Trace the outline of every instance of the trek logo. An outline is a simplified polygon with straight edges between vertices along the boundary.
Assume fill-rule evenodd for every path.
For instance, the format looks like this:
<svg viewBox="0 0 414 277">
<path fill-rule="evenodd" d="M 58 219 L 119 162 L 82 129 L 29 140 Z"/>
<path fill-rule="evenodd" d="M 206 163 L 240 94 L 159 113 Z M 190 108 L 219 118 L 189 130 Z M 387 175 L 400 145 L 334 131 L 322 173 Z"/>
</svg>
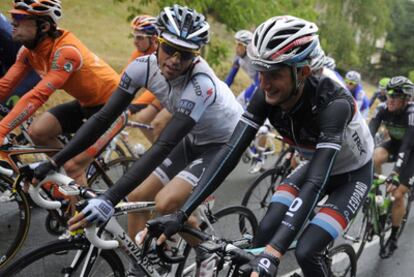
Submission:
<svg viewBox="0 0 414 277">
<path fill-rule="evenodd" d="M 362 142 L 357 132 L 355 131 L 352 135 L 353 140 L 355 143 L 357 148 L 360 153 L 360 155 L 364 154 L 365 153 L 366 155 L 366 150 L 364 149 L 363 148 Z"/>
<path fill-rule="evenodd" d="M 183 99 L 181 100 L 180 100 L 177 111 L 186 115 L 190 115 L 193 110 L 195 106 L 195 103 L 191 101 Z"/>
</svg>

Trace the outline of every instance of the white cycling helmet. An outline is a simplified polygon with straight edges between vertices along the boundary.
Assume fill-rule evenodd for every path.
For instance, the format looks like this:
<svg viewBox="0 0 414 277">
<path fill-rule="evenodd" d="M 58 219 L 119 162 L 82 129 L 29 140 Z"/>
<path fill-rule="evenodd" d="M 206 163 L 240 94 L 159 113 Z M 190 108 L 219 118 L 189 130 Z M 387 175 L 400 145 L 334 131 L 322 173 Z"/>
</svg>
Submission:
<svg viewBox="0 0 414 277">
<path fill-rule="evenodd" d="M 355 71 L 350 71 L 346 73 L 345 78 L 347 80 L 355 83 L 358 84 L 361 82 L 361 76 L 359 72 Z"/>
<path fill-rule="evenodd" d="M 404 94 L 409 97 L 412 97 L 414 94 L 414 84 L 407 78 L 403 76 L 397 76 L 392 78 L 391 78 L 386 87 L 388 92 L 388 95 L 399 94 Z"/>
<path fill-rule="evenodd" d="M 30 15 L 38 17 L 48 17 L 53 21 L 56 25 L 58 21 L 62 16 L 61 0 L 14 0 L 13 9 L 9 11 L 12 14 L 21 14 Z"/>
<path fill-rule="evenodd" d="M 160 36 L 175 45 L 194 50 L 198 50 L 209 41 L 209 29 L 210 27 L 204 16 L 192 9 L 175 4 L 171 7 L 165 7 L 159 15 L 157 23 L 161 32 Z"/>
<path fill-rule="evenodd" d="M 309 56 L 310 62 L 310 66 L 313 71 L 318 70 L 324 67 L 325 55 L 325 53 L 321 47 L 319 41 L 317 45 L 314 49 L 310 54 Z"/>
<path fill-rule="evenodd" d="M 252 42 L 248 48 L 248 55 L 252 61 L 252 65 L 259 71 L 267 71 L 276 69 L 283 65 L 298 66 L 302 66 L 308 62 L 308 57 L 318 43 L 318 36 L 317 34 L 318 28 L 314 23 L 295 17 L 287 15 L 288 16 L 278 16 L 270 18 L 259 26 L 254 33 Z"/>
<path fill-rule="evenodd" d="M 335 61 L 332 57 L 326 56 L 325 55 L 324 62 L 324 66 L 328 68 L 328 69 L 335 70 L 336 66 L 336 62 Z"/>
<path fill-rule="evenodd" d="M 247 30 L 241 30 L 237 32 L 234 37 L 237 41 L 245 45 L 246 47 L 252 41 L 253 33 Z"/>
</svg>

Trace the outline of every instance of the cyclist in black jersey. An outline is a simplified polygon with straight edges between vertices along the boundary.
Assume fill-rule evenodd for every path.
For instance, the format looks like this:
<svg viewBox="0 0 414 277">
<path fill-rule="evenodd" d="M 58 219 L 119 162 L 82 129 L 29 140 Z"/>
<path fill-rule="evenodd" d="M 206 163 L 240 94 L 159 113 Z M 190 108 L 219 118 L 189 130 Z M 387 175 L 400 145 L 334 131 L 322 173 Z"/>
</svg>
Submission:
<svg viewBox="0 0 414 277">
<path fill-rule="evenodd" d="M 222 148 L 205 172 L 192 195 L 179 212 L 151 220 L 147 226 L 151 227 L 155 225 L 164 230 L 164 234 L 158 239 L 158 243 L 180 230 L 185 220 L 203 200 L 217 188 L 237 164 L 243 152 L 247 147 L 266 118 L 284 138 L 306 158 L 280 185 L 273 196 L 271 205 L 262 221 L 255 242 L 255 246 L 266 246 L 265 251 L 254 260 L 252 276 L 275 276 L 280 259 L 305 223 L 321 197 L 328 194 L 329 198 L 318 213 L 311 220 L 300 237 L 296 249 L 296 256 L 305 276 L 327 276 L 326 266 L 322 260 L 322 254 L 327 245 L 341 233 L 360 208 L 369 190 L 372 179 L 372 164 L 373 142 L 367 125 L 359 112 L 354 99 L 339 82 L 326 76 L 311 76 L 309 55 L 318 43 L 317 26 L 310 22 L 291 16 L 279 16 L 271 18 L 259 26 L 255 32 L 248 53 L 254 66 L 259 72 L 261 89 L 255 94 L 237 126 L 230 141 Z"/>
<path fill-rule="evenodd" d="M 414 91 L 414 85 L 407 77 L 398 76 L 392 78 L 387 85 L 387 101 L 379 105 L 376 114 L 370 122 L 369 127 L 373 137 L 382 123 L 389 133 L 390 138 L 375 149 L 374 154 L 374 163 L 376 172 L 381 174 L 381 167 L 383 163 L 390 162 L 395 162 L 394 168 L 388 178 L 388 182 L 396 187 L 392 194 L 395 198 L 392 208 L 392 230 L 391 235 L 387 243 L 386 253 L 380 253 L 383 258 L 390 257 L 397 248 L 397 238 L 398 230 L 405 212 L 404 196 L 413 185 L 414 181 L 413 175 L 414 155 L 414 103 L 410 101 Z"/>
</svg>

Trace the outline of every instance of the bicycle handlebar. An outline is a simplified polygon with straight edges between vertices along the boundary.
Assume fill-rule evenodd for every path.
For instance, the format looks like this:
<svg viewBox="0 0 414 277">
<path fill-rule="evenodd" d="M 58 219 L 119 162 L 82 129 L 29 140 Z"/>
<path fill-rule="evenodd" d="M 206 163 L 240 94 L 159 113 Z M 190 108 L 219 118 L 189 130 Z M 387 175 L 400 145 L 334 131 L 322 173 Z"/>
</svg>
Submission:
<svg viewBox="0 0 414 277">
<path fill-rule="evenodd" d="M 98 248 L 108 250 L 106 249 L 111 249 L 118 248 L 120 243 L 116 240 L 109 240 L 101 239 L 97 234 L 97 226 L 95 225 L 91 225 L 91 226 L 84 228 L 85 232 L 85 235 L 92 245 L 93 245 Z M 111 218 L 107 224 L 106 229 L 110 230 L 113 223 L 114 218 Z"/>
<path fill-rule="evenodd" d="M 43 180 L 36 186 L 31 185 L 29 188 L 29 193 L 34 202 L 39 206 L 50 210 L 54 209 L 58 209 L 62 206 L 60 201 L 52 200 L 45 199 L 45 198 L 41 196 L 40 191 L 41 186 L 47 182 L 51 182 L 55 183 L 59 185 L 64 185 L 68 186 L 74 184 L 74 180 L 65 175 L 55 172 L 54 173 L 47 175 L 44 180 Z"/>
<path fill-rule="evenodd" d="M 131 127 L 144 129 L 149 130 L 153 130 L 153 127 L 150 125 L 144 123 L 133 121 L 128 120 L 127 124 L 125 125 Z"/>
</svg>

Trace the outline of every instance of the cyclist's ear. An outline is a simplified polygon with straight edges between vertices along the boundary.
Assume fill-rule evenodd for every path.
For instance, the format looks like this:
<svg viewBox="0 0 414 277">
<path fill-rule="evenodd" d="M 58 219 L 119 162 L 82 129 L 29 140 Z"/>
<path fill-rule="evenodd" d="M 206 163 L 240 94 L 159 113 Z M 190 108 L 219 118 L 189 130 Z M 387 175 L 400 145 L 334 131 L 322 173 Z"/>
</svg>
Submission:
<svg viewBox="0 0 414 277">
<path fill-rule="evenodd" d="M 42 33 L 46 33 L 50 30 L 51 26 L 51 24 L 50 23 L 46 21 L 47 22 L 43 22 L 40 27 L 40 29 Z"/>
<path fill-rule="evenodd" d="M 299 68 L 298 73 L 298 77 L 299 75 L 301 80 L 305 79 L 311 75 L 312 73 L 311 67 L 308 65 L 304 65 L 303 67 Z"/>
</svg>

